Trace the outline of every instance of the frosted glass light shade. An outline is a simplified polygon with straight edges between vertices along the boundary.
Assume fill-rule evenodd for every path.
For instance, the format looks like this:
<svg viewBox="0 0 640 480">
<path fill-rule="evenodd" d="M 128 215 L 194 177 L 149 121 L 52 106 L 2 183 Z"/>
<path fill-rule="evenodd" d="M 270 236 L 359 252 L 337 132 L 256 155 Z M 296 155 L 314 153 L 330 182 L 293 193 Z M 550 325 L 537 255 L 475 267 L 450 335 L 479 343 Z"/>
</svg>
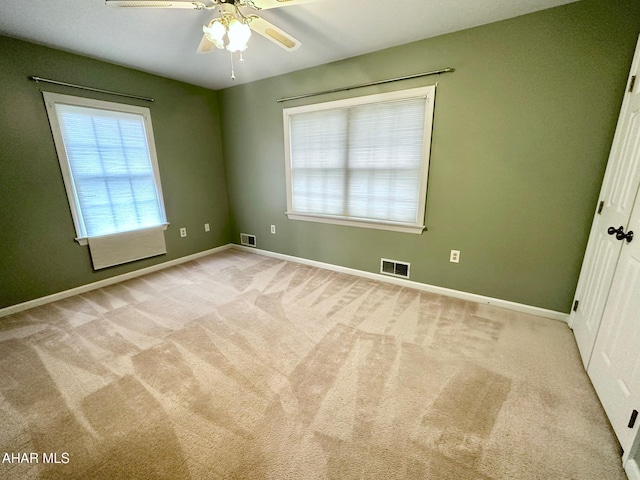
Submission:
<svg viewBox="0 0 640 480">
<path fill-rule="evenodd" d="M 229 41 L 226 49 L 232 52 L 243 51 L 247 48 L 247 43 L 251 35 L 251 31 L 248 25 L 245 24 L 234 18 L 229 24 L 227 35 Z"/>
<path fill-rule="evenodd" d="M 203 31 L 207 39 L 214 44 L 217 48 L 221 49 L 225 48 L 224 43 L 224 37 L 226 33 L 226 28 L 219 20 L 215 20 L 210 26 L 203 26 Z"/>
</svg>

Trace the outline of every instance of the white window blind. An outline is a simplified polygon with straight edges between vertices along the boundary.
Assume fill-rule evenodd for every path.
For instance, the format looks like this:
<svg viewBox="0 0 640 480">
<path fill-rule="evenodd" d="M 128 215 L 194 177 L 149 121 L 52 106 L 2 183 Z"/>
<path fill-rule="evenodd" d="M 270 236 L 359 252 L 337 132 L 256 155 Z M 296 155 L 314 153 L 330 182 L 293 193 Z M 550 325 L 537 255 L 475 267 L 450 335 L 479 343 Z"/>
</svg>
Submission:
<svg viewBox="0 0 640 480">
<path fill-rule="evenodd" d="M 284 111 L 287 158 L 288 213 L 289 218 L 364 226 L 420 233 L 424 228 L 424 216 L 430 142 L 435 87 L 422 88 L 289 109 Z"/>
<path fill-rule="evenodd" d="M 137 237 L 130 232 L 145 232 L 140 238 L 149 238 L 149 229 L 164 228 L 167 224 L 163 203 L 149 111 L 145 108 L 45 92 L 44 96 L 78 238 L 83 243 L 87 241 L 92 247 L 105 245 L 109 252 L 122 252 L 123 262 L 116 258 L 116 264 L 165 252 L 163 233 L 161 243 L 157 233 L 151 243 L 162 246 L 152 248 L 149 252 L 127 252 L 126 244 L 134 245 Z"/>
</svg>

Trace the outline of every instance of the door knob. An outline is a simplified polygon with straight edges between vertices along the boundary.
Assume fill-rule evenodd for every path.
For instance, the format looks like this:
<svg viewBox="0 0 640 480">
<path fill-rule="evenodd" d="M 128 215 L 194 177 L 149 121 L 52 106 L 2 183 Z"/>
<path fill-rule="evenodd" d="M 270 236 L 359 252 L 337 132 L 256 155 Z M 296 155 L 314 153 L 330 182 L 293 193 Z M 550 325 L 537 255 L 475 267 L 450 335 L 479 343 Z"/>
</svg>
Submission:
<svg viewBox="0 0 640 480">
<path fill-rule="evenodd" d="M 616 229 L 613 227 L 609 227 L 607 231 L 608 235 L 616 235 L 616 239 L 619 240 L 625 240 L 629 243 L 632 241 L 634 233 L 633 231 L 629 231 L 625 233 L 622 225 Z"/>
</svg>

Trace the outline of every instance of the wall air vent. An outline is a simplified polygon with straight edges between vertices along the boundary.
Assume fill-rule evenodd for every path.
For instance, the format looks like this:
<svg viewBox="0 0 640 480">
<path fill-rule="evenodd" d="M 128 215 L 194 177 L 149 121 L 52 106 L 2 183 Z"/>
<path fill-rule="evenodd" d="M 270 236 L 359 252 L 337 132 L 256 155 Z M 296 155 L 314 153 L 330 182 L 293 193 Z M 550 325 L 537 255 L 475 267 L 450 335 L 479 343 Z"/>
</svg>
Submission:
<svg viewBox="0 0 640 480">
<path fill-rule="evenodd" d="M 255 247 L 256 245 L 256 236 L 254 235 L 247 234 L 243 233 L 242 232 L 240 236 L 241 238 L 241 245 L 249 246 L 251 247 Z"/>
<path fill-rule="evenodd" d="M 381 259 L 381 264 L 380 273 L 399 277 L 408 278 L 410 277 L 410 263 L 393 260 L 385 259 Z"/>
</svg>

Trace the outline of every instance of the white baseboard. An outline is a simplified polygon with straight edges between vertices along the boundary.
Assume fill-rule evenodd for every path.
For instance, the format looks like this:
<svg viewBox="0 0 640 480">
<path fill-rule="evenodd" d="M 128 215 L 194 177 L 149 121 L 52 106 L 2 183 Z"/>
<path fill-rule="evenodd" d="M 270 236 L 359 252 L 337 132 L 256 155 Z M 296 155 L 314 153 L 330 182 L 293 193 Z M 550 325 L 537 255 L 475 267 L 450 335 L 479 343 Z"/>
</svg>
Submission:
<svg viewBox="0 0 640 480">
<path fill-rule="evenodd" d="M 104 287 L 167 268 L 232 248 L 258 254 L 269 257 L 285 260 L 334 271 L 411 288 L 427 292 L 508 309 L 568 323 L 569 314 L 470 293 L 421 283 L 413 281 L 326 263 L 234 244 L 229 244 L 131 272 L 50 295 L 0 309 L 0 317 L 5 316 L 93 290 Z"/>
<path fill-rule="evenodd" d="M 164 269 L 229 249 L 232 245 L 229 244 L 211 249 L 155 265 L 88 284 L 25 302 L 0 309 L 0 317 L 5 316 L 49 303 L 93 290 L 111 285 L 150 273 Z"/>
<path fill-rule="evenodd" d="M 560 321 L 568 323 L 569 314 L 504 300 L 422 283 L 400 278 L 345 267 L 269 251 L 233 244 L 232 248 L 279 259 L 291 261 L 307 265 L 379 281 L 416 289 L 422 291 L 498 307 Z"/>
</svg>

